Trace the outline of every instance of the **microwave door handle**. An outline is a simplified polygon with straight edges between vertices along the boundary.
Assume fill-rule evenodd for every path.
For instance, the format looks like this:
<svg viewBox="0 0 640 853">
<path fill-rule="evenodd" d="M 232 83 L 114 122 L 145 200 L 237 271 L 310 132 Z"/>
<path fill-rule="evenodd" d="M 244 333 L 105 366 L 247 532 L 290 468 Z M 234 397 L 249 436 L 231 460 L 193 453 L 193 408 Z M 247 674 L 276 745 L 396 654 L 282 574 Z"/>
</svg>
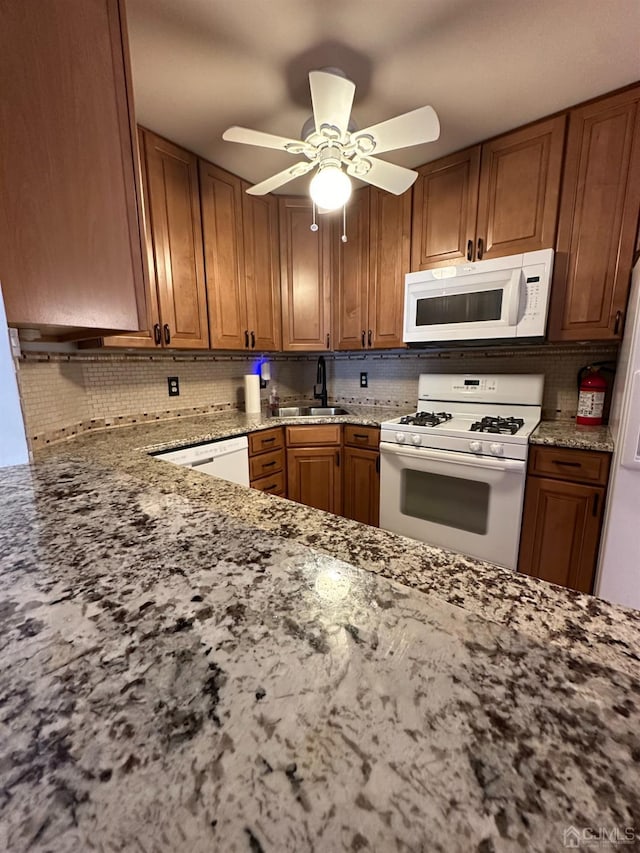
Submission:
<svg viewBox="0 0 640 853">
<path fill-rule="evenodd" d="M 521 287 L 522 269 L 513 269 L 511 277 L 508 286 L 509 295 L 507 309 L 507 325 L 513 327 L 517 326 L 520 304 Z"/>
<path fill-rule="evenodd" d="M 380 442 L 380 453 L 402 456 L 429 461 L 441 461 L 450 464 L 481 468 L 491 470 L 524 472 L 526 465 L 525 461 L 495 458 L 491 457 L 478 457 L 467 453 L 451 451 L 442 451 L 431 449 L 415 449 L 386 442 Z"/>
</svg>

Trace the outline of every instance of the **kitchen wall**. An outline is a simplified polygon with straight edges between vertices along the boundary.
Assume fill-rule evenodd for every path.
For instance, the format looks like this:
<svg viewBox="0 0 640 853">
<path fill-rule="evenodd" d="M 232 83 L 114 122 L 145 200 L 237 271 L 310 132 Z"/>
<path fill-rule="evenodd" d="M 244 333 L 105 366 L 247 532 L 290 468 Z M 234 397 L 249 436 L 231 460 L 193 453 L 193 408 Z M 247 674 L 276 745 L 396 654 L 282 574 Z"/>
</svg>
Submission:
<svg viewBox="0 0 640 853">
<path fill-rule="evenodd" d="M 94 353 L 70 349 L 63 351 L 26 351 L 19 362 L 19 377 L 28 437 L 33 448 L 73 436 L 80 432 L 148 420 L 243 408 L 243 374 L 255 371 L 259 357 L 234 354 Z M 470 372 L 544 373 L 545 377 L 544 418 L 569 420 L 575 416 L 577 398 L 576 375 L 579 368 L 591 362 L 616 360 L 616 346 L 549 345 L 516 349 L 400 351 L 327 354 L 329 397 L 340 404 L 367 404 L 415 407 L 419 373 Z M 272 378 L 283 401 L 310 399 L 315 376 L 317 355 L 279 355 L 270 356 Z M 167 376 L 179 376 L 181 396 L 168 398 Z M 368 372 L 369 388 L 359 388 L 360 371 Z"/>
</svg>

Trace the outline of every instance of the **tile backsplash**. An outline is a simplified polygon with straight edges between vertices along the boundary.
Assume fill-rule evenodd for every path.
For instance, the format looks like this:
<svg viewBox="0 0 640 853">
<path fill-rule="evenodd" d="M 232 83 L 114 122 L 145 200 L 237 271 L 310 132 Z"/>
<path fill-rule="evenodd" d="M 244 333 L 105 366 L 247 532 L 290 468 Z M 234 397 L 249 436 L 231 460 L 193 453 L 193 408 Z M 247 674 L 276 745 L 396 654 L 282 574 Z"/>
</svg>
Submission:
<svg viewBox="0 0 640 853">
<path fill-rule="evenodd" d="M 203 353 L 199 354 L 54 352 L 28 351 L 20 358 L 18 371 L 28 436 L 33 447 L 69 437 L 83 431 L 139 421 L 243 408 L 243 374 L 257 371 L 258 355 Z M 392 351 L 365 353 L 326 353 L 330 399 L 343 404 L 407 405 L 408 411 L 416 406 L 418 374 L 452 372 L 545 373 L 544 418 L 569 419 L 575 416 L 577 399 L 576 378 L 578 368 L 596 361 L 616 361 L 616 346 L 549 345 L 517 349 Z M 281 400 L 310 399 L 315 378 L 317 354 L 270 355 L 272 382 L 277 385 Z M 168 397 L 167 376 L 179 376 L 180 397 Z M 362 370 L 368 373 L 368 388 L 360 389 L 359 378 Z"/>
</svg>

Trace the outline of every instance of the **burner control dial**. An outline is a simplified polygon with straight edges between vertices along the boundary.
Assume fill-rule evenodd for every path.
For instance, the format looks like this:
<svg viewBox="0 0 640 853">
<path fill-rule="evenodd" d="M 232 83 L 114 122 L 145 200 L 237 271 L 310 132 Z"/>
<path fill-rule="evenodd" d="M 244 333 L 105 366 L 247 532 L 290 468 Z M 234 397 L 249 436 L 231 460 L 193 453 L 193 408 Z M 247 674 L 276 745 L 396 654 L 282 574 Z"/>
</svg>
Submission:
<svg viewBox="0 0 640 853">
<path fill-rule="evenodd" d="M 395 436 L 396 441 L 400 444 L 404 443 L 406 439 L 406 436 L 404 432 L 397 432 Z"/>
<path fill-rule="evenodd" d="M 503 444 L 497 443 L 491 443 L 489 448 L 491 453 L 496 456 L 502 456 L 504 452 L 504 448 Z"/>
<path fill-rule="evenodd" d="M 422 440 L 421 435 L 419 434 L 412 434 L 411 439 L 412 443 L 417 446 L 421 444 Z"/>
<path fill-rule="evenodd" d="M 470 451 L 474 453 L 478 453 L 482 451 L 482 442 L 480 441 L 474 440 L 469 442 Z"/>
</svg>

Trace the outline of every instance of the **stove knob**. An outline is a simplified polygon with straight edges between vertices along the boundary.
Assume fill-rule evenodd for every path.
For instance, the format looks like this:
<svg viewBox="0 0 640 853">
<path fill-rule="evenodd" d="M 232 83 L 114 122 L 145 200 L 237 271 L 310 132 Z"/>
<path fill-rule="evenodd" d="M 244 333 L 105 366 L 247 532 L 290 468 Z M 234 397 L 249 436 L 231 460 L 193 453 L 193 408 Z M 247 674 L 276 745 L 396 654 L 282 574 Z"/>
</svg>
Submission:
<svg viewBox="0 0 640 853">
<path fill-rule="evenodd" d="M 395 438 L 397 442 L 397 443 L 401 444 L 405 443 L 406 439 L 406 434 L 403 432 L 398 432 L 395 434 Z"/>
<path fill-rule="evenodd" d="M 504 449 L 503 444 L 497 443 L 490 443 L 490 453 L 496 456 L 500 456 L 504 454 Z"/>
<path fill-rule="evenodd" d="M 473 440 L 475 441 L 470 441 L 469 446 L 471 452 L 478 453 L 482 451 L 482 445 L 481 441 Z"/>
<path fill-rule="evenodd" d="M 422 439 L 420 434 L 412 434 L 411 439 L 412 443 L 417 446 L 421 444 Z"/>
</svg>

